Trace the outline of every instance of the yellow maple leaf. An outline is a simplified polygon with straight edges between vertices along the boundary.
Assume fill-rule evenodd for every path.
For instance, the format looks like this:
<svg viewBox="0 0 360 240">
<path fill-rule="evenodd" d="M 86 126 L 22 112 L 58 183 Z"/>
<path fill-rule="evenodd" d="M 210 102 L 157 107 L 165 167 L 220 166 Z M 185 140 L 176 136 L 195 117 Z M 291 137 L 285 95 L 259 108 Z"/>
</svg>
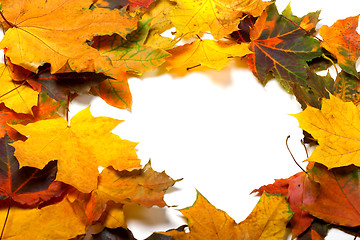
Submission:
<svg viewBox="0 0 360 240">
<path fill-rule="evenodd" d="M 210 30 L 215 39 L 220 39 L 238 29 L 238 25 L 240 21 L 241 16 L 245 13 L 256 17 L 260 15 L 265 8 L 273 2 L 264 2 L 261 0 L 238 0 L 234 1 L 230 0 L 176 0 L 178 6 L 171 12 L 170 18 L 176 27 L 177 33 L 177 37 L 189 34 L 191 37 L 201 32 L 205 32 Z"/>
<path fill-rule="evenodd" d="M 0 102 L 4 102 L 5 106 L 13 110 L 18 113 L 32 114 L 32 107 L 37 105 L 38 101 L 38 92 L 34 90 L 30 87 L 26 85 L 22 85 L 13 81 L 10 74 L 8 67 L 4 63 L 0 63 Z"/>
<path fill-rule="evenodd" d="M 159 0 L 154 3 L 150 9 L 147 9 L 142 17 L 142 21 L 143 20 L 151 19 L 149 32 L 145 42 L 145 46 L 154 47 L 152 48 L 170 49 L 175 45 L 176 41 L 168 37 L 161 36 L 162 33 L 169 29 L 173 27 L 173 25 L 168 16 L 175 7 L 176 5 L 175 3 L 167 0 Z"/>
<path fill-rule="evenodd" d="M 226 66 L 229 62 L 228 57 L 240 57 L 252 53 L 248 48 L 248 43 L 239 44 L 235 42 L 227 41 L 215 41 L 207 39 L 197 40 L 191 43 L 168 50 L 171 56 L 167 58 L 167 69 L 169 70 L 175 68 L 187 68 L 196 66 L 200 64 L 203 66 L 205 66 L 219 70 Z"/>
<path fill-rule="evenodd" d="M 12 206 L 9 215 L 3 237 L 2 239 L 12 239 L 17 240 L 26 239 L 39 240 L 56 239 L 60 240 L 67 239 L 72 239 L 79 235 L 85 234 L 85 228 L 84 219 L 76 212 L 74 210 L 69 202 L 65 199 L 59 203 L 38 209 L 37 208 L 33 209 L 19 208 L 15 206 Z M 7 209 L 0 210 L 1 222 L 4 223 Z"/>
<path fill-rule="evenodd" d="M 98 169 L 99 165 L 104 167 L 111 166 L 118 170 L 129 169 L 129 170 L 140 167 L 140 161 L 137 157 L 135 150 L 136 143 L 121 139 L 120 137 L 110 132 L 116 126 L 123 121 L 106 117 L 92 117 L 89 107 L 75 115 L 71 120 L 70 127 L 63 117 L 40 121 L 26 125 L 11 125 L 20 133 L 29 137 L 26 141 L 18 141 L 12 144 L 15 148 L 15 154 L 21 166 L 30 166 L 42 168 L 51 160 L 58 160 L 58 165 L 57 180 L 71 185 L 83 192 L 89 192 L 97 188 Z"/>
<path fill-rule="evenodd" d="M 101 71 L 100 66 L 111 68 L 105 56 L 101 57 L 98 51 L 85 43 L 90 40 L 96 35 L 109 35 L 116 33 L 124 37 L 137 27 L 137 18 L 130 17 L 125 10 L 114 10 L 99 8 L 89 9 L 94 0 L 34 0 L 30 1 L 24 0 L 19 0 L 15 3 L 11 0 L 1 0 L 2 14 L 6 20 L 2 20 L 2 24 L 8 28 L 3 39 L 0 44 L 0 48 L 6 48 L 6 54 L 14 64 L 20 65 L 27 69 L 35 72 L 39 66 L 47 62 L 51 64 L 51 72 L 55 73 L 67 63 L 75 71 Z"/>
<path fill-rule="evenodd" d="M 239 223 L 239 233 L 240 231 L 239 239 L 254 240 L 259 240 L 257 239 L 266 240 L 283 240 L 285 232 L 287 223 L 289 222 L 293 214 L 287 201 L 286 200 L 285 196 L 279 195 L 274 195 L 268 194 L 264 192 L 261 197 L 259 201 L 251 213 L 243 222 Z"/>
<path fill-rule="evenodd" d="M 292 212 L 284 196 L 280 195 L 272 195 L 265 193 L 262 195 L 258 203 L 250 215 L 242 222 L 238 224 L 225 212 L 218 209 L 211 205 L 199 192 L 194 205 L 188 208 L 180 210 L 187 219 L 190 231 L 189 233 L 181 232 L 174 230 L 169 232 L 161 233 L 168 236 L 172 236 L 174 240 L 185 240 L 190 239 L 195 240 L 201 240 L 205 239 L 212 240 L 218 239 L 227 240 L 242 239 L 251 240 L 266 239 L 270 240 L 283 239 L 286 227 L 286 225 L 292 216 Z"/>
<path fill-rule="evenodd" d="M 360 121 L 360 107 L 351 102 L 344 102 L 340 99 L 330 94 L 330 99 L 322 99 L 322 110 L 308 106 L 304 111 L 294 115 L 298 120 L 301 128 L 308 132 L 317 140 L 319 144 L 307 161 L 311 161 L 320 163 L 330 168 L 345 166 L 353 164 L 360 167 L 360 131 L 359 127 Z"/>
</svg>

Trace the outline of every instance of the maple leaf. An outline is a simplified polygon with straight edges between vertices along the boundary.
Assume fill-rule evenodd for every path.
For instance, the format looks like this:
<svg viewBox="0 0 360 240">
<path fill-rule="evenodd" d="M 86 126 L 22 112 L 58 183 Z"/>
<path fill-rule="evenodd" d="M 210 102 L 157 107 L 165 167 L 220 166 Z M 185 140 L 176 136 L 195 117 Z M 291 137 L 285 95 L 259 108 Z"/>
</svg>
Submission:
<svg viewBox="0 0 360 240">
<path fill-rule="evenodd" d="M 266 84 L 268 75 L 271 71 L 276 79 L 283 85 L 286 90 L 291 92 L 292 87 L 298 85 L 307 87 L 307 82 L 309 69 L 307 62 L 317 57 L 321 56 L 320 42 L 307 34 L 304 29 L 309 31 L 314 28 L 318 20 L 319 12 L 314 13 L 310 13 L 301 18 L 290 15 L 291 9 L 285 9 L 283 13 L 288 19 L 280 16 L 274 4 L 268 7 L 266 11 L 259 17 L 250 33 L 251 42 L 249 48 L 253 53 L 248 56 L 248 63 L 255 76 L 259 79 L 261 83 Z"/>
<path fill-rule="evenodd" d="M 65 198 L 64 200 L 56 204 L 50 205 L 37 210 L 37 208 L 31 209 L 26 209 L 13 206 L 11 209 L 4 233 L 3 239 L 22 239 L 45 240 L 50 238 L 60 240 L 74 238 L 79 235 L 85 234 L 85 226 L 82 218 Z M 5 222 L 5 218 L 7 209 L 0 209 L 1 222 Z"/>
<path fill-rule="evenodd" d="M 239 239 L 239 233 L 237 225 L 235 221 L 225 212 L 216 208 L 208 202 L 208 200 L 197 191 L 197 196 L 196 200 L 192 206 L 179 211 L 186 217 L 189 227 L 190 231 L 189 233 L 181 232 L 174 230 L 169 232 L 165 232 L 161 234 L 172 236 L 174 240 L 191 239 L 210 239 L 208 240 L 217 239 L 228 240 Z"/>
<path fill-rule="evenodd" d="M 98 86 L 93 86 L 90 91 L 95 95 L 100 96 L 106 103 L 110 105 L 118 108 L 129 109 L 131 108 L 132 100 L 132 96 L 129 87 L 126 72 L 121 71 L 121 72 L 117 74 L 117 79 L 109 78 L 101 82 L 100 82 Z"/>
<path fill-rule="evenodd" d="M 265 192 L 262 195 L 259 201 L 253 210 L 247 218 L 239 224 L 240 238 L 238 239 L 247 239 L 251 240 L 262 239 L 283 239 L 285 233 L 286 225 L 292 217 L 293 213 L 290 208 L 284 196 L 280 195 L 272 195 Z"/>
<path fill-rule="evenodd" d="M 359 167 L 352 166 L 337 168 L 329 170 L 324 166 L 320 164 L 315 164 L 308 172 L 320 186 L 319 195 L 313 203 L 303 206 L 303 208 L 315 217 L 325 220 L 326 222 L 338 225 L 353 226 L 360 226 L 360 204 L 359 200 L 360 196 L 360 192 L 358 183 L 360 171 Z"/>
<path fill-rule="evenodd" d="M 312 223 L 314 218 L 309 214 L 305 211 L 300 208 L 305 204 L 309 204 L 313 202 L 316 197 L 318 193 L 317 185 L 311 180 L 309 178 L 304 172 L 300 172 L 286 179 L 276 179 L 273 184 L 266 185 L 252 191 L 251 193 L 257 193 L 257 195 L 261 195 L 264 192 L 272 194 L 281 194 L 287 197 L 287 200 L 293 213 L 293 215 L 290 221 L 291 226 L 292 236 L 294 238 L 298 236 L 306 230 Z"/>
<path fill-rule="evenodd" d="M 128 0 L 129 3 L 127 3 L 131 6 L 135 7 L 137 6 L 142 7 L 149 8 L 150 4 L 156 1 L 157 0 Z"/>
<path fill-rule="evenodd" d="M 99 71 L 108 70 L 107 67 L 111 68 L 106 58 L 100 56 L 96 49 L 91 48 L 86 42 L 95 36 L 104 35 L 109 35 L 116 33 L 124 37 L 129 33 L 136 29 L 137 17 L 130 17 L 125 10 L 96 8 L 92 10 L 88 8 L 93 4 L 93 0 L 53 0 L 49 1 L 41 0 L 35 0 L 31 1 L 21 0 L 15 4 L 10 0 L 5 0 L 1 2 L 2 12 L 2 25 L 10 28 L 5 33 L 4 37 L 0 44 L 0 48 L 6 48 L 6 54 L 14 64 L 20 65 L 29 70 L 35 72 L 37 68 L 46 62 L 51 64 L 51 72 L 54 73 L 61 69 L 67 62 L 73 71 Z M 103 70 L 97 68 L 102 65 Z"/>
<path fill-rule="evenodd" d="M 262 192 L 266 192 L 270 194 L 281 194 L 285 196 L 288 194 L 289 182 L 294 176 L 291 177 L 286 179 L 275 179 L 274 183 L 262 186 L 258 189 L 255 189 L 249 194 L 256 193 L 257 196 L 260 196 L 264 193 Z"/>
<path fill-rule="evenodd" d="M 85 209 L 88 217 L 88 222 L 92 222 L 98 220 L 104 211 L 109 201 L 113 201 L 119 203 L 127 203 L 131 202 L 140 204 L 147 207 L 157 206 L 162 207 L 167 206 L 163 198 L 165 191 L 179 180 L 174 180 L 164 173 L 166 172 L 159 173 L 153 170 L 149 161 L 149 163 L 145 165 L 143 169 L 130 171 L 122 170 L 124 171 L 117 171 L 111 168 L 104 169 L 100 175 L 97 189 L 91 193 L 91 197 Z"/>
<path fill-rule="evenodd" d="M 250 42 L 250 31 L 253 27 L 254 29 L 254 23 L 256 22 L 257 18 L 256 16 L 256 18 L 252 16 L 246 15 L 240 22 L 238 28 L 240 29 L 230 34 L 231 38 L 237 42 L 239 43 L 244 42 Z"/>
<path fill-rule="evenodd" d="M 296 239 L 301 240 L 324 240 L 327 235 L 329 227 L 329 224 L 324 222 L 323 221 L 316 218 L 315 218 L 310 227 L 302 234 Z"/>
<path fill-rule="evenodd" d="M 318 186 L 308 175 L 303 172 L 300 172 L 293 177 L 289 182 L 288 195 L 288 200 L 290 207 L 294 214 L 290 221 L 292 234 L 293 238 L 297 237 L 301 234 L 313 223 L 314 217 L 307 212 L 302 209 L 301 207 L 307 204 L 313 203 L 318 194 Z"/>
<path fill-rule="evenodd" d="M 34 206 L 40 203 L 51 199 L 51 198 L 60 196 L 65 189 L 63 184 L 59 182 L 53 182 L 55 178 L 57 169 L 55 160 L 47 164 L 42 170 L 34 168 L 28 167 L 19 168 L 19 164 L 17 160 L 14 156 L 14 148 L 9 145 L 9 139 L 6 137 L 0 139 L 0 199 L 10 198 L 14 201 L 23 205 Z"/>
<path fill-rule="evenodd" d="M 163 199 L 165 190 L 174 185 L 177 180 L 171 179 L 165 172 L 159 173 L 152 169 L 150 163 L 147 163 L 142 170 L 134 170 L 130 172 L 125 170 L 121 171 L 117 171 L 110 168 L 107 168 L 100 174 L 98 187 L 95 191 L 99 194 L 103 195 L 104 198 L 122 203 L 130 201 L 149 207 L 156 205 L 160 207 L 167 206 Z"/>
<path fill-rule="evenodd" d="M 47 96 L 46 93 L 39 93 L 39 100 L 37 106 L 32 107 L 32 114 L 23 114 L 17 113 L 12 110 L 8 108 L 3 104 L 0 104 L 0 138 L 4 137 L 6 133 L 11 139 L 16 140 L 26 140 L 26 137 L 17 132 L 11 125 L 20 124 L 26 124 L 32 122 L 39 121 L 37 120 L 47 119 L 51 118 L 58 117 L 57 111 L 61 105 L 61 103 L 55 101 Z"/>
<path fill-rule="evenodd" d="M 241 57 L 246 55 L 252 53 L 248 48 L 248 44 L 246 43 L 238 44 L 234 42 L 228 41 L 216 41 L 205 39 L 201 40 L 197 40 L 189 44 L 182 45 L 169 50 L 167 51 L 172 55 L 167 58 L 167 69 L 169 70 L 173 68 L 185 68 L 193 67 L 199 65 L 205 66 L 219 70 L 226 66 L 229 62 L 229 57 Z"/>
<path fill-rule="evenodd" d="M 176 44 L 176 40 L 160 35 L 170 28 L 174 27 L 173 23 L 169 20 L 169 15 L 176 5 L 175 3 L 167 0 L 158 0 L 143 14 L 142 19 L 144 21 L 151 20 L 150 25 L 149 31 L 144 45 L 155 48 L 168 49 L 172 48 Z"/>
<path fill-rule="evenodd" d="M 359 16 L 356 16 L 336 21 L 330 28 L 326 24 L 319 29 L 319 33 L 323 40 L 320 45 L 336 56 L 339 65 L 343 70 L 352 75 L 359 78 L 355 65 L 357 60 L 360 56 L 360 35 L 356 31 L 358 24 Z"/>
<path fill-rule="evenodd" d="M 349 74 L 344 71 L 341 71 L 337 76 L 336 80 L 335 81 L 336 85 L 335 86 L 334 95 L 344 101 L 350 101 L 355 103 L 356 104 L 360 102 L 360 82 L 359 77 Z"/>
<path fill-rule="evenodd" d="M 70 94 L 79 94 L 88 93 L 91 86 L 99 85 L 103 81 L 109 78 L 102 74 L 90 72 L 75 73 L 77 72 L 51 74 L 49 66 L 45 65 L 39 68 L 39 73 L 35 74 L 30 74 L 26 81 L 33 85 L 37 85 L 39 89 L 37 90 L 42 92 L 46 92 L 48 96 L 58 101 L 66 102 Z"/>
<path fill-rule="evenodd" d="M 308 70 L 308 76 L 306 80 L 306 85 L 300 84 L 292 84 L 292 93 L 296 96 L 297 100 L 301 105 L 302 109 L 305 109 L 308 105 L 319 109 L 321 108 L 321 98 L 329 98 L 329 92 L 332 93 L 334 88 L 334 81 L 329 73 L 325 76 L 318 76 L 315 72 Z"/>
<path fill-rule="evenodd" d="M 109 240 L 113 239 L 124 240 L 136 240 L 133 235 L 129 229 L 121 228 L 105 228 L 101 233 L 95 234 L 93 236 L 93 240 Z"/>
<path fill-rule="evenodd" d="M 215 39 L 220 39 L 236 30 L 241 17 L 244 13 L 255 16 L 259 16 L 265 8 L 274 2 L 264 2 L 260 0 L 252 0 L 248 1 L 240 0 L 234 1 L 228 0 L 224 1 L 210 0 L 176 0 L 177 6 L 169 16 L 171 21 L 173 22 L 176 27 L 176 38 L 182 36 L 187 35 L 194 36 L 202 32 L 210 31 L 212 35 Z"/>
<path fill-rule="evenodd" d="M 143 45 L 146 39 L 149 29 L 149 20 L 143 22 L 139 22 L 139 26 L 137 30 L 128 35 L 126 39 L 125 39 L 118 35 L 96 37 L 92 46 L 98 50 L 102 56 L 106 57 L 111 60 L 112 65 L 115 69 L 105 72 L 108 75 L 117 78 L 117 73 L 124 71 L 138 73 L 142 73 L 154 69 L 160 65 L 165 61 L 165 57 L 169 55 L 165 50 L 148 47 Z"/>
<path fill-rule="evenodd" d="M 330 99 L 323 99 L 321 110 L 309 106 L 304 111 L 294 115 L 298 120 L 301 128 L 308 132 L 317 140 L 319 144 L 307 161 L 311 161 L 320 163 L 330 168 L 352 165 L 360 166 L 360 141 L 359 143 L 360 135 L 358 127 L 360 120 L 360 109 L 351 102 L 344 102 L 340 99 L 330 94 Z"/>
<path fill-rule="evenodd" d="M 21 166 L 33 166 L 41 169 L 46 163 L 52 160 L 58 160 L 58 167 L 57 180 L 64 182 L 75 187 L 82 192 L 89 192 L 96 188 L 97 184 L 98 170 L 99 166 L 107 167 L 112 166 L 116 169 L 133 169 L 141 166 L 134 150 L 136 143 L 120 139 L 120 137 L 109 132 L 122 121 L 106 117 L 92 117 L 89 107 L 77 113 L 72 119 L 69 127 L 66 120 L 61 117 L 53 119 L 39 121 L 34 123 L 30 123 L 25 126 L 21 125 L 13 125 L 12 127 L 29 138 L 25 142 L 17 141 L 12 144 L 16 149 L 15 154 L 19 161 Z"/>
<path fill-rule="evenodd" d="M 7 134 L 11 139 L 18 140 L 25 140 L 26 138 L 20 134 L 14 129 L 10 126 L 8 124 L 14 123 L 21 122 L 28 117 L 32 115 L 28 114 L 20 114 L 15 112 L 10 109 L 6 108 L 4 104 L 0 104 L 0 138 L 2 138 Z"/>
<path fill-rule="evenodd" d="M 96 0 L 94 2 L 97 7 L 114 9 L 116 8 L 120 8 L 125 6 L 128 5 L 132 7 L 138 7 L 136 6 L 147 8 L 149 8 L 150 4 L 156 1 L 157 0 Z"/>
<path fill-rule="evenodd" d="M 17 83 L 11 78 L 9 69 L 4 63 L 0 63 L 0 102 L 4 102 L 5 106 L 13 110 L 18 113 L 32 114 L 32 107 L 37 105 L 38 99 L 38 92 L 35 91 L 30 87 L 22 83 L 22 84 Z"/>
<path fill-rule="evenodd" d="M 242 239 L 267 239 L 283 239 L 287 222 L 291 219 L 292 213 L 284 197 L 280 195 L 272 195 L 265 193 L 262 196 L 252 212 L 243 222 L 236 224 L 235 222 L 227 213 L 217 209 L 213 206 L 198 192 L 197 198 L 193 206 L 180 210 L 187 219 L 190 231 L 189 233 L 181 232 L 176 230 L 160 233 L 164 235 L 172 236 L 174 240 L 193 239 L 221 239 L 225 240 Z"/>
</svg>

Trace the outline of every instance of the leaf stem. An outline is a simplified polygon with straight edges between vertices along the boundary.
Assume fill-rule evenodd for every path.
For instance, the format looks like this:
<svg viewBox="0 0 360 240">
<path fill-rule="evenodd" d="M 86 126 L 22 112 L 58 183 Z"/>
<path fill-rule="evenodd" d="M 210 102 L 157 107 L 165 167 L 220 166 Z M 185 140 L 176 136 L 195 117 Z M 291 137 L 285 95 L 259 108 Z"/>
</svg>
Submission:
<svg viewBox="0 0 360 240">
<path fill-rule="evenodd" d="M 11 198 L 9 195 L 9 203 L 6 216 L 5 219 L 2 230 L 0 237 L 0 240 L 2 239 L 5 229 L 6 224 L 8 220 L 10 210 L 11 206 Z"/>
<path fill-rule="evenodd" d="M 22 86 L 23 84 L 17 86 L 16 87 L 11 90 L 10 90 L 7 92 L 1 95 L 0 96 L 1 99 L 3 97 L 15 90 Z"/>
<path fill-rule="evenodd" d="M 200 64 L 190 67 L 188 67 L 187 70 L 188 71 L 194 68 L 199 67 L 202 65 Z"/>
<path fill-rule="evenodd" d="M 304 147 L 307 158 L 309 158 L 308 152 L 304 142 L 301 138 L 301 143 L 303 146 Z"/>
<path fill-rule="evenodd" d="M 4 16 L 2 11 L 0 11 L 0 15 L 8 26 L 11 28 L 15 27 L 17 26 L 13 24 L 8 21 L 7 20 Z"/>
<path fill-rule="evenodd" d="M 67 98 L 67 102 L 65 107 L 66 109 L 65 117 L 67 122 L 67 126 L 70 127 L 69 115 L 69 111 L 70 97 L 70 93 Z"/>
<path fill-rule="evenodd" d="M 298 163 L 295 159 L 292 153 L 289 148 L 288 143 L 288 139 L 290 138 L 290 134 L 288 137 L 287 135 L 286 142 L 286 146 L 291 156 L 296 164 L 303 172 L 307 174 L 307 173 Z"/>
<path fill-rule="evenodd" d="M 308 35 L 313 37 L 321 42 L 322 42 L 322 40 L 305 29 L 298 24 L 293 21 L 290 19 L 281 14 L 280 15 L 280 16 L 291 22 L 291 23 L 295 25 L 307 33 Z"/>
</svg>

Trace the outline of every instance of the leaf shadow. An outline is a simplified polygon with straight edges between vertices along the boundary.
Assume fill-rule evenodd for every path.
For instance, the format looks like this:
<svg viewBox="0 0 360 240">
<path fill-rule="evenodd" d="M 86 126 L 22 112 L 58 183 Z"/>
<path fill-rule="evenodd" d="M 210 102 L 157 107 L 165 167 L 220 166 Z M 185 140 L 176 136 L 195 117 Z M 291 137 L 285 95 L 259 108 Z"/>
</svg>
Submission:
<svg viewBox="0 0 360 240">
<path fill-rule="evenodd" d="M 124 211 L 126 218 L 126 222 L 132 221 L 137 222 L 141 222 L 142 225 L 149 226 L 154 226 L 165 225 L 170 224 L 170 218 L 169 220 L 168 215 L 166 212 L 166 208 L 162 208 L 156 207 L 148 208 L 135 203 L 131 203 L 129 204 L 125 204 L 124 207 Z"/>
</svg>

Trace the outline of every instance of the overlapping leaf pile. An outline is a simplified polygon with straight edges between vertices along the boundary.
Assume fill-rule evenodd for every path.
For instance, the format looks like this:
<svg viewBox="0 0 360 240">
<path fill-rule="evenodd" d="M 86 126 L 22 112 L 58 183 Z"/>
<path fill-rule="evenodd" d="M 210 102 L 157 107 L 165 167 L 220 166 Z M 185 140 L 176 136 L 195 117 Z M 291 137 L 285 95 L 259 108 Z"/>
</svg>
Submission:
<svg viewBox="0 0 360 240">
<path fill-rule="evenodd" d="M 314 36 L 320 12 L 314 12 L 301 17 L 294 16 L 289 6 L 280 15 L 274 2 L 255 0 L 218 1 L 210 0 L 128 0 L 122 1 L 99 0 L 1 0 L 1 22 L 5 35 L 0 43 L 5 55 L 5 63 L 0 65 L 0 192 L 1 222 L 6 223 L 2 239 L 127 239 L 134 239 L 126 225 L 123 206 L 133 202 L 148 207 L 155 206 L 164 207 L 163 193 L 176 182 L 164 173 L 155 172 L 148 163 L 142 168 L 135 151 L 136 143 L 124 140 L 110 131 L 122 121 L 106 117 L 93 117 L 87 107 L 70 120 L 67 113 L 69 104 L 77 95 L 90 94 L 101 97 L 110 105 L 124 109 L 130 109 L 132 100 L 127 81 L 127 73 L 140 74 L 164 65 L 168 71 L 184 71 L 201 66 L 220 70 L 235 58 L 245 57 L 255 76 L 264 84 L 273 77 L 281 83 L 288 92 L 296 96 L 305 111 L 295 115 L 302 129 L 311 135 L 304 140 L 318 145 L 308 160 L 307 170 L 253 191 L 261 195 L 260 201 L 248 218 L 238 224 L 225 213 L 215 208 L 199 193 L 194 205 L 181 211 L 188 221 L 189 232 L 185 232 L 183 227 L 167 232 L 153 234 L 150 239 L 283 239 L 286 227 L 290 227 L 294 238 L 303 239 L 324 239 L 330 225 L 350 227 L 356 234 L 360 229 L 360 193 L 359 178 L 360 136 L 359 75 L 355 66 L 360 54 L 360 37 L 356 32 L 358 16 L 337 21 L 333 26 L 322 26 L 319 31 L 322 40 Z M 330 75 L 321 76 L 316 73 L 336 63 L 343 69 L 334 80 Z M 173 38 L 161 36 L 164 32 L 175 27 Z M 213 40 L 203 39 L 202 35 L 211 35 Z M 65 109 L 64 117 L 58 114 L 59 109 Z M 187 40 L 187 44 L 180 45 L 179 40 Z M 105 169 L 99 173 L 99 166 Z"/>
</svg>

